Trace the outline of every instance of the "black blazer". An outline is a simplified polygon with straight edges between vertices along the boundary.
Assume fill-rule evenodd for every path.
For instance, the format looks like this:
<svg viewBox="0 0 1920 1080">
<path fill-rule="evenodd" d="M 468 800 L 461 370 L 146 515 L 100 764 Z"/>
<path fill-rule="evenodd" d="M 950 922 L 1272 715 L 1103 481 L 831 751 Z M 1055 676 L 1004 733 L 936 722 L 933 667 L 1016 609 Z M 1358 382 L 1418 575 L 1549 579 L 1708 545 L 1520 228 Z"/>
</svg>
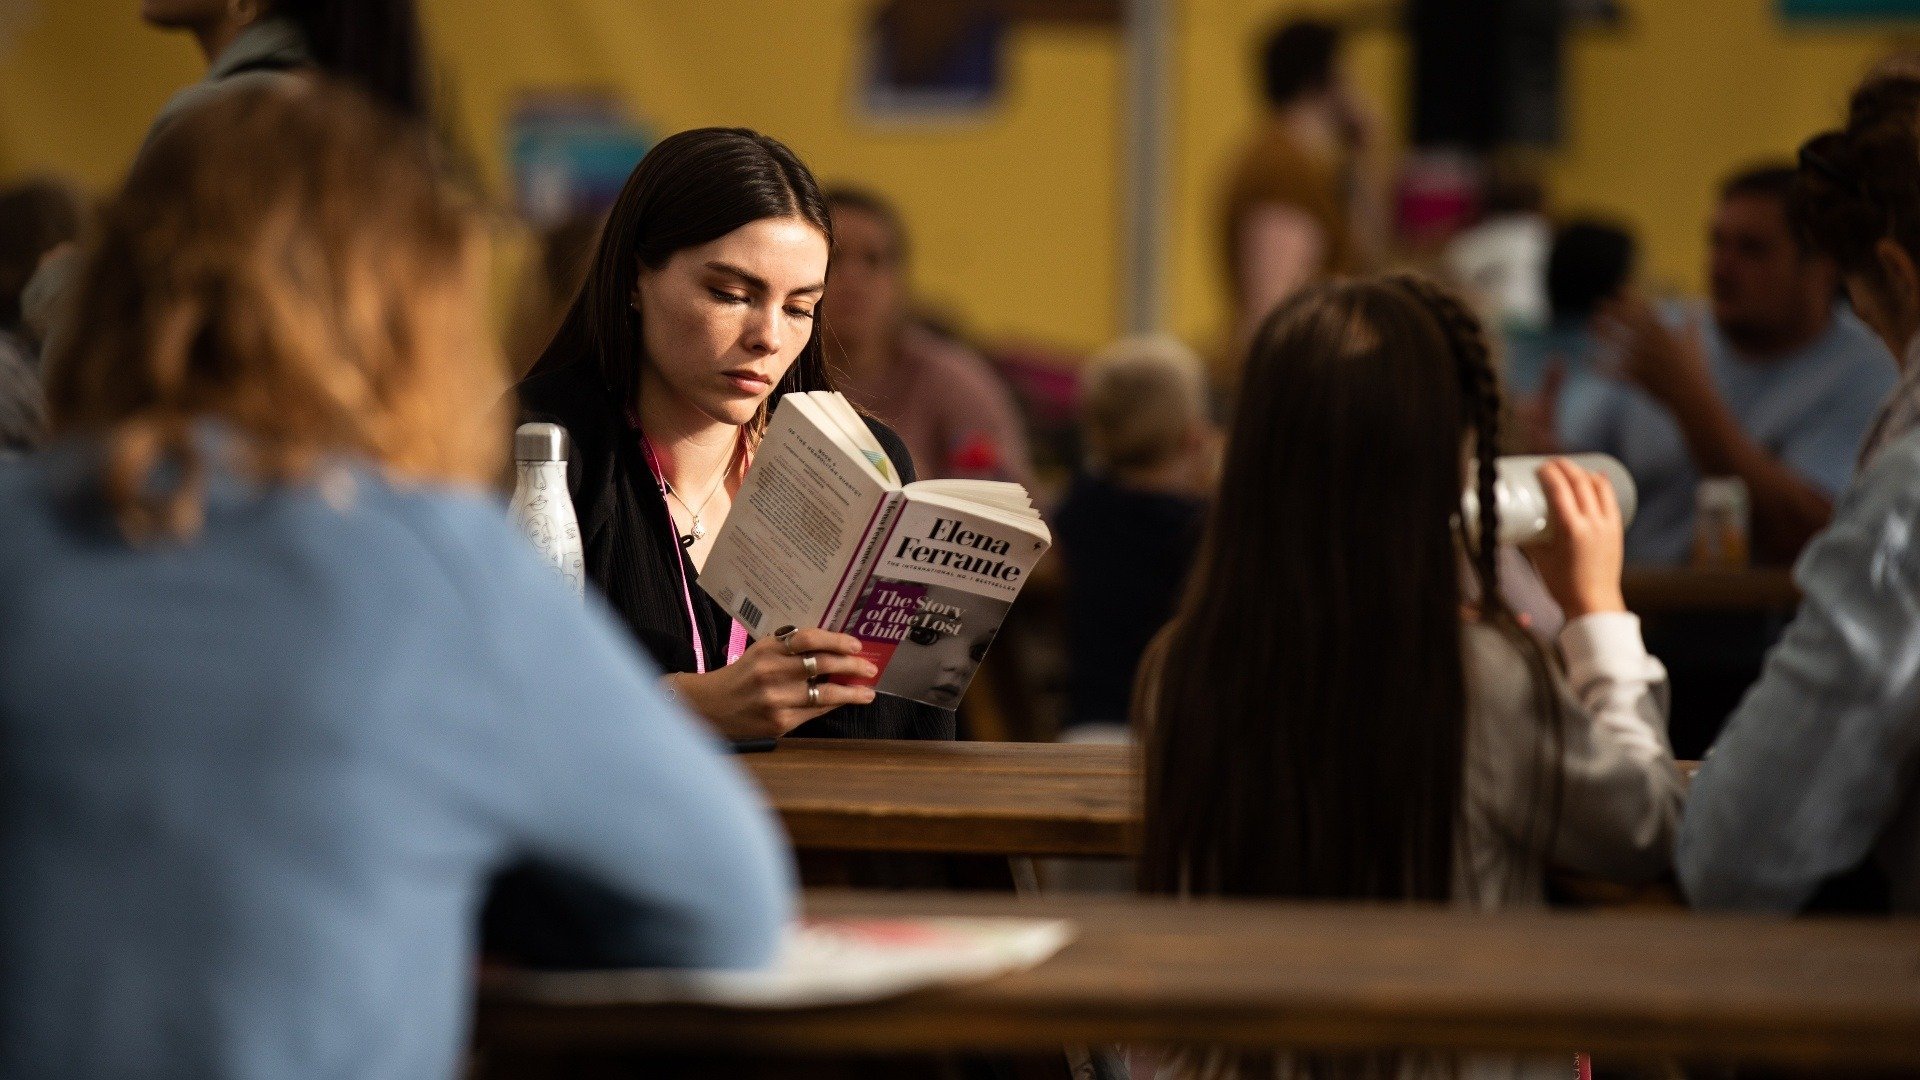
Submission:
<svg viewBox="0 0 1920 1080">
<path fill-rule="evenodd" d="M 666 673 L 695 671 L 693 638 L 676 564 L 683 566 L 690 582 L 696 574 L 682 551 L 666 505 L 619 407 L 590 364 L 581 362 L 529 375 L 517 388 L 522 420 L 561 424 L 572 437 L 567 480 L 582 534 L 587 577 L 598 586 L 643 646 Z M 804 724 L 791 734 L 810 737 L 953 739 L 956 721 L 951 711 L 883 695 L 870 705 L 842 707 Z M 691 589 L 694 611 L 709 664 L 724 655 L 732 620 L 695 584 Z M 869 418 L 867 423 L 907 482 L 915 479 L 915 469 L 903 441 L 887 427 Z"/>
</svg>

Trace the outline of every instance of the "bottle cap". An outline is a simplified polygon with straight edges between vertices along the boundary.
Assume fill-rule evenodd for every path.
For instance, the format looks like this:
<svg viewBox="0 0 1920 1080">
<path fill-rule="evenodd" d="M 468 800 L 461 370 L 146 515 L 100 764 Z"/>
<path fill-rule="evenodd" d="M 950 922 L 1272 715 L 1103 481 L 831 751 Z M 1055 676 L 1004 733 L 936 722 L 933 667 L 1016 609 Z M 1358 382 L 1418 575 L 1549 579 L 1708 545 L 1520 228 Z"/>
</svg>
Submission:
<svg viewBox="0 0 1920 1080">
<path fill-rule="evenodd" d="M 565 429 L 559 425 L 550 423 L 529 423 L 518 426 L 514 441 L 516 462 L 564 462 L 568 460 L 570 439 Z"/>
</svg>

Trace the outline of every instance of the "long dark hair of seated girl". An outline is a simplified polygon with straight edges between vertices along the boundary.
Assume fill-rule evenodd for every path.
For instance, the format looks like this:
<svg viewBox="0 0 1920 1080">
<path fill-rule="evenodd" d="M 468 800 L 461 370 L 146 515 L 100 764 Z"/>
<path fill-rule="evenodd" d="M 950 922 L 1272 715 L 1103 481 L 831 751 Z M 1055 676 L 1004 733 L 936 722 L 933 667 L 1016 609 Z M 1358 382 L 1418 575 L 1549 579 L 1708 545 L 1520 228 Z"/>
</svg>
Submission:
<svg viewBox="0 0 1920 1080">
<path fill-rule="evenodd" d="M 1515 622 L 1496 588 L 1495 522 L 1476 538 L 1458 524 L 1463 479 L 1470 478 L 1490 508 L 1499 438 L 1499 394 L 1479 324 L 1452 295 L 1419 277 L 1403 276 L 1312 286 L 1269 316 L 1250 348 L 1218 497 L 1183 604 L 1144 662 L 1135 704 L 1147 747 L 1146 829 L 1140 871 L 1143 891 L 1173 895 L 1444 903 L 1454 899 L 1456 838 L 1462 828 L 1468 690 L 1462 649 L 1464 621 L 1477 619 L 1508 631 L 1531 668 L 1541 717 L 1559 716 L 1545 653 Z M 1201 1075 L 1395 1076 L 1412 1060 L 1393 1054 L 1264 1056 L 1188 1052 Z M 1543 768 L 1533 819 L 1547 832 L 1558 815 L 1556 784 Z"/>
</svg>

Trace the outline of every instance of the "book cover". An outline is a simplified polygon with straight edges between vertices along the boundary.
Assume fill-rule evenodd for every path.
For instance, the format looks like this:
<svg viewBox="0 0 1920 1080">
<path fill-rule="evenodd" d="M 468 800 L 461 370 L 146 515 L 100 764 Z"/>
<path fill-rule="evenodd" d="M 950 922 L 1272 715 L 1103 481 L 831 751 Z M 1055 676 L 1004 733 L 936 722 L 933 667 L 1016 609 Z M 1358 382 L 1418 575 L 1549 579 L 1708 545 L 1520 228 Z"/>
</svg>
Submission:
<svg viewBox="0 0 1920 1080">
<path fill-rule="evenodd" d="M 880 545 L 880 553 L 847 619 L 838 629 L 863 641 L 862 655 L 881 670 L 872 684 L 878 691 L 947 709 L 957 706 L 993 642 L 1027 574 L 1049 544 L 1028 532 L 984 520 L 961 509 L 910 499 Z"/>
</svg>

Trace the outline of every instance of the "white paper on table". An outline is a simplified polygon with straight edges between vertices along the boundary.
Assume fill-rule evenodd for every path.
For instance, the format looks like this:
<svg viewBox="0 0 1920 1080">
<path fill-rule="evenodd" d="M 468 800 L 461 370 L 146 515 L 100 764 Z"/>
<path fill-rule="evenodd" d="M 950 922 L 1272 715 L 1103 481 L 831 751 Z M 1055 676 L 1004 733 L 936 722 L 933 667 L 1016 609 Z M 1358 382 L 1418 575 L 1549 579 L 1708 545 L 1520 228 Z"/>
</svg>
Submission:
<svg viewBox="0 0 1920 1080">
<path fill-rule="evenodd" d="M 774 965 L 758 971 L 647 969 L 519 973 L 499 988 L 516 998 L 560 1004 L 693 1004 L 770 1009 L 848 1004 L 892 997 L 923 988 L 974 983 L 1035 966 L 1054 955 L 1072 939 L 1076 929 L 1070 921 L 1046 919 L 930 917 L 806 919 L 789 931 Z"/>
</svg>

